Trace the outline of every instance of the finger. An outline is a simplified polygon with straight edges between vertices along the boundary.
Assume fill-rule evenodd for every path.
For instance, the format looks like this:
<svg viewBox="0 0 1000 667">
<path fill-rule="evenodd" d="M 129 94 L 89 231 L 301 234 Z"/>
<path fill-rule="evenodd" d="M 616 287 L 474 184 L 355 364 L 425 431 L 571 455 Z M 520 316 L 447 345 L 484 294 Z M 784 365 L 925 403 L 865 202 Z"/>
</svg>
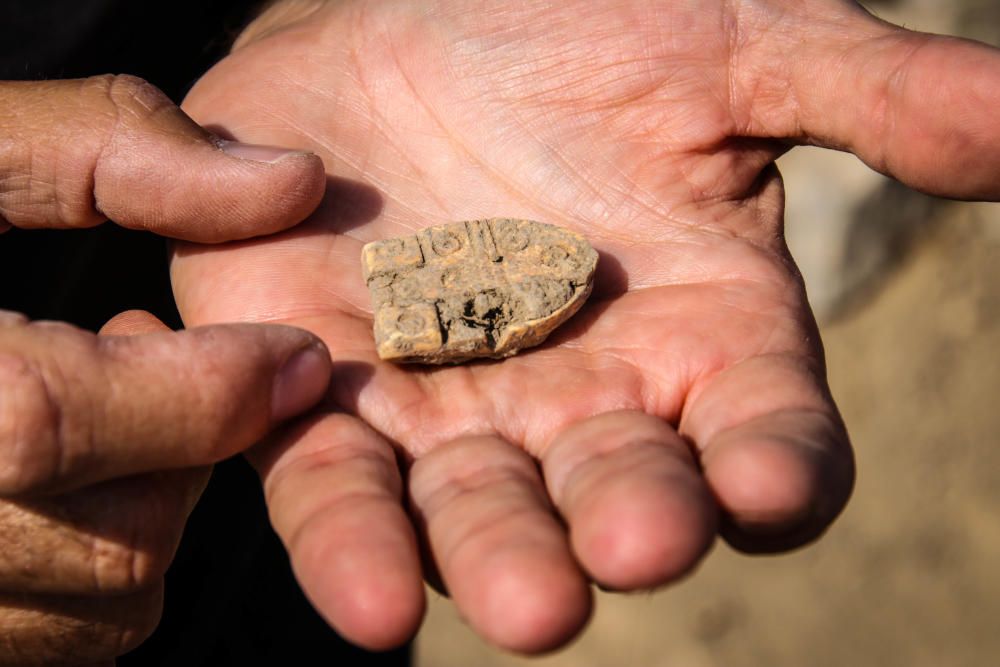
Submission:
<svg viewBox="0 0 1000 667">
<path fill-rule="evenodd" d="M 718 375 L 701 391 L 683 418 L 682 429 L 698 446 L 705 476 L 728 519 L 723 534 L 732 545 L 747 552 L 771 552 L 794 548 L 817 538 L 840 512 L 850 494 L 854 477 L 853 461 L 847 435 L 826 388 L 821 371 L 801 359 L 776 355 L 751 359 Z"/>
<path fill-rule="evenodd" d="M 126 337 L 98 336 L 56 323 L 36 323 L 0 328 L 0 466 L 0 495 L 51 493 L 136 473 L 206 465 L 242 450 L 266 435 L 279 421 L 306 410 L 322 397 L 330 377 L 330 361 L 324 345 L 310 333 L 289 327 L 257 325 L 227 325 Z"/>
<path fill-rule="evenodd" d="M 567 521 L 574 553 L 596 582 L 611 589 L 630 590 L 653 587 L 677 579 L 692 569 L 712 545 L 716 529 L 715 507 L 686 443 L 662 420 L 640 412 L 622 411 L 599 415 L 577 423 L 560 433 L 543 454 L 542 465 L 550 494 Z"/>
<path fill-rule="evenodd" d="M 423 524 L 436 564 L 450 595 L 473 628 L 484 638 L 506 649 L 531 653 L 552 649 L 565 643 L 580 630 L 589 618 L 592 603 L 589 588 L 571 553 L 564 530 L 553 512 L 535 463 L 526 453 L 495 436 L 461 438 L 436 448 L 415 462 L 410 471 L 410 492 L 413 505 Z"/>
<path fill-rule="evenodd" d="M 750 135 L 789 138 L 850 151 L 874 168 L 924 192 L 951 197 L 1000 200 L 1000 122 L 995 109 L 1000 108 L 1000 50 L 970 41 L 913 32 L 876 20 L 858 8 L 846 10 L 847 3 L 830 5 L 820 13 L 813 3 L 801 3 L 810 13 L 782 19 L 785 30 L 769 28 L 766 39 L 748 40 L 737 56 L 737 107 L 744 106 L 749 116 Z M 746 30 L 762 29 L 760 16 L 744 17 Z"/>
<path fill-rule="evenodd" d="M 425 604 L 416 539 L 409 519 L 401 504 L 402 482 L 392 448 L 376 433 L 355 418 L 341 413 L 317 418 L 251 451 L 249 457 L 263 478 L 271 522 L 289 551 L 292 565 L 303 590 L 320 614 L 345 638 L 368 649 L 383 650 L 406 643 L 419 627 Z"/>
<path fill-rule="evenodd" d="M 131 594 L 160 585 L 177 549 L 187 518 L 208 481 L 210 467 L 153 473 L 107 482 L 53 498 L 0 502 L 0 591 L 72 595 L 115 596 Z"/>
<path fill-rule="evenodd" d="M 0 217 L 17 227 L 90 227 L 109 219 L 124 226 L 198 242 L 218 242 L 276 232 L 300 222 L 318 205 L 326 184 L 321 160 L 308 152 L 246 145 L 220 140 L 199 127 L 154 86 L 134 77 L 108 75 L 81 80 L 0 83 L 0 130 L 7 139 L 0 150 Z"/>
<path fill-rule="evenodd" d="M 12 311 L 0 309 L 0 328 L 5 327 L 19 327 L 27 324 L 29 320 L 25 315 Z"/>
<path fill-rule="evenodd" d="M 98 333 L 102 335 L 113 335 L 126 336 L 163 331 L 169 331 L 168 327 L 155 316 L 147 311 L 137 310 L 131 310 L 120 313 L 104 324 Z"/>
<path fill-rule="evenodd" d="M 74 666 L 90 663 L 103 663 L 136 647 L 152 633 L 158 623 L 162 609 L 162 586 L 125 596 L 99 598 L 64 596 L 0 595 L 0 627 L 4 628 L 0 640 L 0 664 L 22 667 L 43 666 L 47 667 Z"/>
</svg>

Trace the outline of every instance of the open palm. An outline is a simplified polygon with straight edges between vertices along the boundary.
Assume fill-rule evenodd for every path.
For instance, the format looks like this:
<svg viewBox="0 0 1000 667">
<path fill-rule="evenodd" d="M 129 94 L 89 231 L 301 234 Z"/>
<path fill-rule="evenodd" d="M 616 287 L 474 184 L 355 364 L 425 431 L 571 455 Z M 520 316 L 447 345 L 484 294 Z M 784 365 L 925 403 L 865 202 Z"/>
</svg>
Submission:
<svg viewBox="0 0 1000 667">
<path fill-rule="evenodd" d="M 421 569 L 442 582 L 475 629 L 499 645 L 527 652 L 568 641 L 586 621 L 590 606 L 589 581 L 624 590 L 657 586 L 688 572 L 709 547 L 718 529 L 737 547 L 758 552 L 794 547 L 818 535 L 844 505 L 854 476 L 847 437 L 827 388 L 820 342 L 782 234 L 783 192 L 773 161 L 794 141 L 853 149 L 871 164 L 926 190 L 962 196 L 996 196 L 998 130 L 987 107 L 958 130 L 926 104 L 928 94 L 957 105 L 955 91 L 998 102 L 995 54 L 982 47 L 909 34 L 876 21 L 848 2 L 658 2 L 650 0 L 543 2 L 466 1 L 279 3 L 243 36 L 234 53 L 200 80 L 184 105 L 195 119 L 243 141 L 309 148 L 322 156 L 331 175 L 325 203 L 304 225 L 268 239 L 217 247 L 180 246 L 172 264 L 177 301 L 187 325 L 236 320 L 275 321 L 306 327 L 326 340 L 336 365 L 326 412 L 256 450 L 275 527 L 289 548 L 299 580 L 319 611 L 349 639 L 383 648 L 407 639 L 422 615 Z M 602 253 L 594 293 L 582 311 L 543 345 L 511 359 L 439 368 L 391 365 L 376 358 L 370 305 L 359 262 L 362 244 L 446 222 L 496 216 L 536 219 L 578 230 Z M 988 142 L 995 155 L 958 171 L 963 149 L 972 140 Z M 946 65 L 974 77 L 975 91 L 937 81 Z"/>
</svg>

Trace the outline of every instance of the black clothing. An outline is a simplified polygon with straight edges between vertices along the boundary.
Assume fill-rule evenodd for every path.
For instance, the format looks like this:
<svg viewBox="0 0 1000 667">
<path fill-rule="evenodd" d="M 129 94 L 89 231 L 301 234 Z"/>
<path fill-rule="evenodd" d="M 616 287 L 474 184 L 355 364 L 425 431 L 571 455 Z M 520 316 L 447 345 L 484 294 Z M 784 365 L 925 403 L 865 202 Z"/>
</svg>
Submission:
<svg viewBox="0 0 1000 667">
<path fill-rule="evenodd" d="M 363 652 L 342 641 L 311 608 L 294 581 L 284 549 L 269 526 L 258 479 L 246 463 L 237 459 L 218 465 L 208 489 L 192 515 L 176 559 L 168 574 L 164 614 L 160 627 L 146 643 L 118 661 L 119 667 L 211 667 L 269 665 L 348 665 L 397 667 L 408 664 L 408 649 L 377 655 Z M 194 80 L 217 60 L 259 3 L 249 0 L 4 0 L 0 5 L 0 79 L 74 78 L 106 73 L 127 73 L 145 78 L 178 101 Z M 171 297 L 166 268 L 166 242 L 154 236 L 106 225 L 92 230 L 24 232 L 16 229 L 0 236 L 0 308 L 22 312 L 35 319 L 57 319 L 95 330 L 116 313 L 132 308 L 148 309 L 173 327 L 181 325 Z"/>
</svg>

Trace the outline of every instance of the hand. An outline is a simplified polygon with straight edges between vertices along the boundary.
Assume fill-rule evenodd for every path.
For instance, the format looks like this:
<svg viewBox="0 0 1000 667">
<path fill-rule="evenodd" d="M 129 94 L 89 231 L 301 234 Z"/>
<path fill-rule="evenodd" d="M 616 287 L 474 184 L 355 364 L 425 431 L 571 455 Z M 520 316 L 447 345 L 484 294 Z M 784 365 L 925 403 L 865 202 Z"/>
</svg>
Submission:
<svg viewBox="0 0 1000 667">
<path fill-rule="evenodd" d="M 322 197 L 324 181 L 321 161 L 307 151 L 241 144 L 217 137 L 198 126 L 154 86 L 131 76 L 100 76 L 87 79 L 38 82 L 0 82 L 0 232 L 11 228 L 75 228 L 96 226 L 110 218 L 122 226 L 205 243 L 242 239 L 283 230 L 301 221 L 314 210 Z"/>
<path fill-rule="evenodd" d="M 234 53 L 205 76 L 184 103 L 191 116 L 248 141 L 293 143 L 317 150 L 333 175 L 325 204 L 303 225 L 280 236 L 216 249 L 182 247 L 171 268 L 180 310 L 189 324 L 238 319 L 294 323 L 318 333 L 331 349 L 337 375 L 328 397 L 331 412 L 255 451 L 275 528 L 287 544 L 300 583 L 319 611 L 348 639 L 376 649 L 403 641 L 417 628 L 423 607 L 421 567 L 441 580 L 468 621 L 485 638 L 511 650 L 536 651 L 561 645 L 579 630 L 589 614 L 589 581 L 622 591 L 655 587 L 689 572 L 712 544 L 717 529 L 735 547 L 755 553 L 793 548 L 819 536 L 846 502 L 854 477 L 848 437 L 827 388 L 821 345 L 798 274 L 782 238 L 783 190 L 773 161 L 796 142 L 852 150 L 869 164 L 925 191 L 961 197 L 1000 197 L 999 55 L 982 45 L 912 33 L 877 21 L 854 4 L 835 0 L 672 3 L 649 0 L 533 2 L 280 2 L 241 38 Z M 450 221 L 491 216 L 528 217 L 577 229 L 602 252 L 596 290 L 588 305 L 544 346 L 504 361 L 434 369 L 381 363 L 374 354 L 368 294 L 359 274 L 361 244 Z"/>
<path fill-rule="evenodd" d="M 105 662 L 135 646 L 151 632 L 159 618 L 164 572 L 171 560 L 186 519 L 207 480 L 211 463 L 250 447 L 283 420 L 308 408 L 323 396 L 330 374 L 329 358 L 322 343 L 306 332 L 289 327 L 240 324 L 172 333 L 150 314 L 132 311 L 110 321 L 99 336 L 54 322 L 29 323 L 21 314 L 0 311 L 0 664 L 24 666 Z M 0 215 L 16 227 L 78 227 L 98 224 L 110 216 L 123 225 L 192 240 L 221 241 L 287 228 L 310 213 L 323 189 L 320 160 L 307 153 L 224 143 L 202 130 L 153 87 L 131 78 L 102 77 L 83 81 L 0 85 Z M 246 190 L 266 193 L 267 199 L 247 198 Z"/>
</svg>

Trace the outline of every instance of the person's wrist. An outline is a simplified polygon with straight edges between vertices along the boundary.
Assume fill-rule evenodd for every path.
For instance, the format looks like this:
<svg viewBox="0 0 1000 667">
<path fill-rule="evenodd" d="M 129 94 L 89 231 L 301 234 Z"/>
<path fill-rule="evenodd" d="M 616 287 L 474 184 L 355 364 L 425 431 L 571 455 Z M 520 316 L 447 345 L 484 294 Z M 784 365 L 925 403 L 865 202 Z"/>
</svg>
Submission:
<svg viewBox="0 0 1000 667">
<path fill-rule="evenodd" d="M 330 0 L 274 0 L 265 7 L 257 16 L 240 34 L 234 42 L 231 50 L 235 52 L 247 45 L 280 31 L 291 25 L 299 23 L 313 16 L 325 7 L 330 4 Z"/>
</svg>

